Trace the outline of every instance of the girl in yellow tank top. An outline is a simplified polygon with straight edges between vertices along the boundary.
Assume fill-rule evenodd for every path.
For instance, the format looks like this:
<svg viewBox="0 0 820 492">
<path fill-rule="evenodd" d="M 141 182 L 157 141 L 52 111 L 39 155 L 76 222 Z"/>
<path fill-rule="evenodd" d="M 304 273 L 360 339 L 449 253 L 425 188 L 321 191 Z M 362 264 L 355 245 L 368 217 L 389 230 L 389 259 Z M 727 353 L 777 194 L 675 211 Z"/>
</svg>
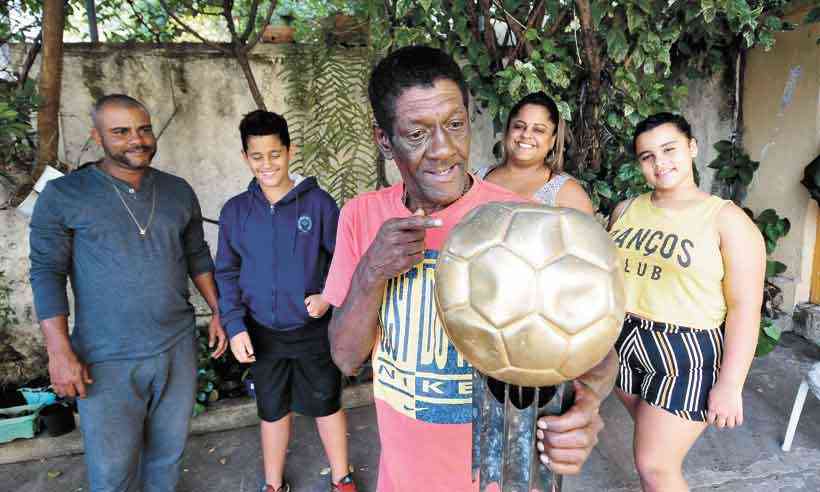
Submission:
<svg viewBox="0 0 820 492">
<path fill-rule="evenodd" d="M 635 198 L 609 232 L 623 261 L 628 312 L 635 314 L 647 319 L 702 329 L 718 328 L 723 322 L 726 314 L 726 305 L 723 293 L 724 270 L 718 228 L 718 218 L 727 201 L 714 196 L 709 196 L 681 209 L 664 208 L 654 205 L 651 192 Z"/>
<path fill-rule="evenodd" d="M 692 445 L 709 424 L 731 428 L 743 422 L 741 391 L 756 348 L 765 266 L 765 249 L 761 234 L 743 211 L 732 203 L 700 191 L 694 181 L 693 164 L 698 148 L 684 117 L 662 112 L 638 123 L 632 145 L 652 192 L 618 204 L 611 217 L 610 232 L 624 266 L 627 317 L 616 347 L 620 356 L 616 393 L 635 421 L 635 459 L 643 490 L 673 492 L 689 490 L 682 473 L 682 462 Z"/>
</svg>

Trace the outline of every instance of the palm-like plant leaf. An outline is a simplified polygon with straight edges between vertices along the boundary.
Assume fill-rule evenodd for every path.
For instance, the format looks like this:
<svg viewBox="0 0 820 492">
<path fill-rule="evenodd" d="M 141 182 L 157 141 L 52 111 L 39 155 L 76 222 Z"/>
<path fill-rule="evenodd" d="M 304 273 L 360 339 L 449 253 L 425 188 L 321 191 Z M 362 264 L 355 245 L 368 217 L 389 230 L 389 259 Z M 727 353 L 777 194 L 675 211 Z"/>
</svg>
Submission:
<svg viewBox="0 0 820 492">
<path fill-rule="evenodd" d="M 307 175 L 316 175 L 320 183 L 341 205 L 360 192 L 373 188 L 376 181 L 375 163 L 377 150 L 371 140 L 371 113 L 365 97 L 369 59 L 366 50 L 339 50 L 332 47 L 303 45 L 291 47 L 287 53 L 282 75 L 289 94 L 285 101 L 289 108 L 286 115 L 290 125 L 292 141 L 301 149 L 292 163 L 294 171 Z"/>
</svg>

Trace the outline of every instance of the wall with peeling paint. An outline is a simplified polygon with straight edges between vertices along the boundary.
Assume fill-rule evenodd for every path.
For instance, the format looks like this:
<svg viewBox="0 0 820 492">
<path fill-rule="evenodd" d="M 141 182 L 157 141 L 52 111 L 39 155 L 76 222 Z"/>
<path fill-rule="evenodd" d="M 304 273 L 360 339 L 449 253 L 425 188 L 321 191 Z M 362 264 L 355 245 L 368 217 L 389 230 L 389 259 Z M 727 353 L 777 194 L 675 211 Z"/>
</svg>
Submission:
<svg viewBox="0 0 820 492">
<path fill-rule="evenodd" d="M 820 47 L 816 44 L 820 35 L 820 24 L 804 25 L 791 32 L 778 33 L 775 47 L 767 52 L 760 49 L 751 50 L 747 58 L 743 96 L 744 130 L 743 143 L 751 158 L 761 163 L 753 181 L 745 204 L 757 213 L 767 208 L 773 208 L 782 216 L 788 217 L 792 225 L 791 232 L 781 240 L 774 254 L 775 259 L 786 264 L 788 269 L 777 281 L 784 293 L 784 308 L 791 311 L 795 304 L 808 301 L 816 230 L 817 206 L 800 183 L 804 167 L 820 153 Z M 808 11 L 807 7 L 794 13 L 789 19 L 794 22 L 801 22 Z"/>
<path fill-rule="evenodd" d="M 154 163 L 156 167 L 185 178 L 197 191 L 206 217 L 216 218 L 226 199 L 245 189 L 250 175 L 241 159 L 237 126 L 242 115 L 255 108 L 244 79 L 233 60 L 202 45 L 129 46 L 79 44 L 66 46 L 60 115 L 61 129 L 61 160 L 75 165 L 101 157 L 100 150 L 89 140 L 90 122 L 88 111 L 93 101 L 103 93 L 125 92 L 143 101 L 151 112 L 156 132 L 161 134 Z M 9 346 L 21 355 L 17 362 L 0 361 L 0 381 L 22 381 L 45 373 L 46 364 L 39 331 L 33 314 L 31 290 L 28 281 L 28 221 L 9 211 L 0 211 L 0 269 L 6 272 L 14 292 L 12 301 L 21 323 L 8 333 L 0 333 L 0 345 Z M 731 115 L 720 75 L 710 79 L 689 82 L 689 99 L 683 112 L 691 122 L 702 151 L 698 164 L 703 189 L 710 189 L 712 172 L 705 167 L 714 157 L 713 143 L 729 136 Z M 260 45 L 254 50 L 251 62 L 269 110 L 286 112 L 284 87 L 278 76 L 283 47 L 272 45 Z M 473 104 L 471 162 L 475 167 L 492 162 L 492 147 L 496 140 L 491 121 L 477 113 Z M 206 236 L 215 252 L 216 226 L 206 224 Z M 400 179 L 395 166 L 388 166 L 388 177 L 392 182 Z M 208 311 L 200 299 L 194 302 L 202 313 Z M 0 204 L 7 198 L 0 195 Z"/>
</svg>

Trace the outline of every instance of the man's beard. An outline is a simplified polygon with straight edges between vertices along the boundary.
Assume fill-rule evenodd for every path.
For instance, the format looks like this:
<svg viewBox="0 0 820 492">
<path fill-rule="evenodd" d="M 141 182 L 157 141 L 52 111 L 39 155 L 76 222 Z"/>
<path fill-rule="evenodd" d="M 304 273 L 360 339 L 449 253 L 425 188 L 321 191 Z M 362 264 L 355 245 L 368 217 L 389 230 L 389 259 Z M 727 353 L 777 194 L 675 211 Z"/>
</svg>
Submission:
<svg viewBox="0 0 820 492">
<path fill-rule="evenodd" d="M 149 152 L 147 162 L 144 164 L 138 163 L 140 164 L 135 163 L 128 157 L 127 153 L 117 153 L 113 152 L 105 145 L 103 145 L 106 157 L 123 167 L 130 170 L 141 170 L 149 166 L 156 152 L 156 147 L 148 146 L 140 146 L 129 149 L 129 151 L 140 149 L 145 152 Z"/>
</svg>

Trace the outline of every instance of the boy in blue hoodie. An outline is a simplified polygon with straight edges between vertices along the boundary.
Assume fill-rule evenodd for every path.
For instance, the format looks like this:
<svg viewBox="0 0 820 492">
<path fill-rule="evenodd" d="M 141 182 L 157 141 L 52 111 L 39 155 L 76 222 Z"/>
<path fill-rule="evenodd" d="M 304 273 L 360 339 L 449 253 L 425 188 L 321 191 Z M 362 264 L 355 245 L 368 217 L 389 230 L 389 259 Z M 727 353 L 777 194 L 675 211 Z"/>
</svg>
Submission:
<svg viewBox="0 0 820 492">
<path fill-rule="evenodd" d="M 241 122 L 242 156 L 254 176 L 246 191 L 230 199 L 221 210 L 216 270 L 221 320 L 229 335 L 231 350 L 239 362 L 250 363 L 261 424 L 261 439 L 266 482 L 262 492 L 290 492 L 290 486 L 283 477 L 293 411 L 316 418 L 317 427 L 331 467 L 331 492 L 356 492 L 348 464 L 345 414 L 341 408 L 341 373 L 331 360 L 327 330 L 330 318 L 329 305 L 321 296 L 334 248 L 339 210 L 333 198 L 319 187 L 314 177 L 305 178 L 288 172 L 292 152 L 286 119 L 276 113 L 258 110 L 247 114 Z"/>
</svg>

